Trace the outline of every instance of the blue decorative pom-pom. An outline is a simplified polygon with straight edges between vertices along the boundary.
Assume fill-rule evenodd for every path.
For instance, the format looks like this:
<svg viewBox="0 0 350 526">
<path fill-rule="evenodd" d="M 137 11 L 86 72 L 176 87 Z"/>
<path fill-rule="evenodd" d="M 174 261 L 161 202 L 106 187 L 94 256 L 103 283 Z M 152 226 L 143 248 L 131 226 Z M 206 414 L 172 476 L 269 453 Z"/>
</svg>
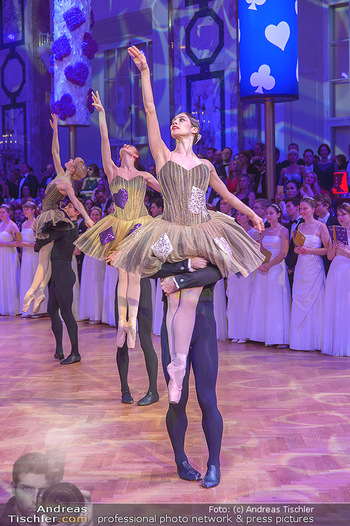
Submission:
<svg viewBox="0 0 350 526">
<path fill-rule="evenodd" d="M 96 51 L 97 53 L 98 47 L 97 42 L 95 41 L 90 33 L 86 32 L 84 35 L 82 45 L 82 53 L 87 56 L 88 59 L 91 60 L 94 58 Z"/>
<path fill-rule="evenodd" d="M 53 54 L 54 54 L 55 59 L 59 61 L 62 61 L 64 57 L 69 56 L 71 52 L 71 47 L 68 38 L 64 35 L 59 38 L 53 42 L 51 49 Z"/>
<path fill-rule="evenodd" d="M 82 62 L 77 62 L 74 66 L 70 65 L 65 68 L 65 75 L 68 81 L 80 87 L 84 86 L 89 73 L 89 68 Z"/>
<path fill-rule="evenodd" d="M 86 20 L 84 13 L 83 13 L 79 7 L 72 7 L 62 15 L 66 23 L 69 30 L 73 31 L 81 26 Z"/>
<path fill-rule="evenodd" d="M 76 109 L 71 96 L 68 94 L 64 94 L 59 101 L 54 102 L 51 107 L 53 113 L 58 115 L 59 118 L 64 121 L 69 117 L 75 116 Z"/>
</svg>

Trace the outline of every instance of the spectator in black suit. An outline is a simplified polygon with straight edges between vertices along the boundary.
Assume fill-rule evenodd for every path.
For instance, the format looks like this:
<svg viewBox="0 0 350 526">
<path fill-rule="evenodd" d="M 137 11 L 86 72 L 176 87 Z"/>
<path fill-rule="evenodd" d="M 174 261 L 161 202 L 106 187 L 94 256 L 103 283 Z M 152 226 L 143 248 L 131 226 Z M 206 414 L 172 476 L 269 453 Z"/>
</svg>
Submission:
<svg viewBox="0 0 350 526">
<path fill-rule="evenodd" d="M 210 147 L 207 150 L 206 154 L 206 158 L 213 164 L 215 164 L 216 159 L 215 156 L 216 148 Z"/>
<path fill-rule="evenodd" d="M 293 281 L 294 277 L 294 271 L 297 260 L 297 254 L 295 254 L 294 249 L 295 248 L 292 235 L 293 232 L 296 231 L 299 225 L 303 220 L 300 214 L 299 210 L 300 198 L 297 197 L 293 198 L 287 198 L 285 202 L 286 207 L 286 211 L 290 220 L 286 225 L 288 229 L 289 235 L 289 248 L 287 256 L 285 260 L 287 268 L 288 276 L 291 289 L 292 290 Z"/>
<path fill-rule="evenodd" d="M 51 163 L 49 163 L 44 171 L 40 186 L 42 186 L 42 185 L 46 188 L 47 186 L 56 176 L 54 165 Z"/>
<path fill-rule="evenodd" d="M 329 195 L 321 193 L 321 194 L 315 196 L 316 205 L 315 214 L 318 220 L 326 225 L 327 227 L 335 225 L 339 225 L 338 219 L 334 216 L 330 214 L 330 208 L 332 203 Z M 331 263 L 328 259 L 326 255 L 322 257 L 325 268 L 326 275 L 327 274 Z"/>
<path fill-rule="evenodd" d="M 22 162 L 20 169 L 20 177 L 18 187 L 18 195 L 15 197 L 21 197 L 21 191 L 24 184 L 28 185 L 30 189 L 30 194 L 33 199 L 36 198 L 39 185 L 39 181 L 33 173 L 32 167 L 31 169 L 26 162 Z"/>
<path fill-rule="evenodd" d="M 8 194 L 11 199 L 17 199 L 19 195 L 18 184 L 18 172 L 16 169 L 12 169 L 9 174 L 7 181 L 6 179 L 6 184 L 8 188 Z"/>
<path fill-rule="evenodd" d="M 228 172 L 233 153 L 231 148 L 227 147 L 223 147 L 225 148 L 222 151 L 222 156 L 223 164 L 221 170 L 222 174 L 222 178 L 219 172 L 219 177 L 225 180 L 228 176 Z"/>
<path fill-rule="evenodd" d="M 102 210 L 102 214 L 105 215 L 107 214 L 107 211 L 113 201 L 109 198 L 109 200 L 102 190 L 99 190 L 95 192 L 95 196 L 97 204 L 101 209 Z"/>
</svg>

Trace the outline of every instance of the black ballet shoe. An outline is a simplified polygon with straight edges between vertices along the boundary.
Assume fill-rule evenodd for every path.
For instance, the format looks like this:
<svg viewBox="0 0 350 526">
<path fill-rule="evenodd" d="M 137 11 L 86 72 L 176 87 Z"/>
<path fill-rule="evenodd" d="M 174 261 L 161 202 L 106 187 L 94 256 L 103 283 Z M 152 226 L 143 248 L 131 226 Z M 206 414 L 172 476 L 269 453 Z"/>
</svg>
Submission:
<svg viewBox="0 0 350 526">
<path fill-rule="evenodd" d="M 156 391 L 156 394 L 149 390 L 150 391 L 147 391 L 146 395 L 137 402 L 137 405 L 141 406 L 145 406 L 150 405 L 159 401 L 159 395 Z"/>
<path fill-rule="evenodd" d="M 201 477 L 201 473 L 199 472 L 191 466 L 188 462 L 189 461 L 183 461 L 181 464 L 177 465 L 177 472 L 180 478 L 184 480 L 191 481 L 196 481 L 200 479 Z"/>
<path fill-rule="evenodd" d="M 132 397 L 130 393 L 130 391 L 125 391 L 121 393 L 123 394 L 122 395 L 121 400 L 123 404 L 130 404 L 134 403 L 134 399 Z"/>
<path fill-rule="evenodd" d="M 205 475 L 202 482 L 202 487 L 207 488 L 212 488 L 218 486 L 221 478 L 220 469 L 215 466 L 216 465 L 213 465 L 209 466 Z"/>
<path fill-rule="evenodd" d="M 81 361 L 81 357 L 80 354 L 77 354 L 71 353 L 69 356 L 59 363 L 62 365 L 65 365 L 77 363 Z"/>
<path fill-rule="evenodd" d="M 60 352 L 56 351 L 54 355 L 54 358 L 60 360 L 64 360 L 64 356 L 63 352 Z"/>
</svg>

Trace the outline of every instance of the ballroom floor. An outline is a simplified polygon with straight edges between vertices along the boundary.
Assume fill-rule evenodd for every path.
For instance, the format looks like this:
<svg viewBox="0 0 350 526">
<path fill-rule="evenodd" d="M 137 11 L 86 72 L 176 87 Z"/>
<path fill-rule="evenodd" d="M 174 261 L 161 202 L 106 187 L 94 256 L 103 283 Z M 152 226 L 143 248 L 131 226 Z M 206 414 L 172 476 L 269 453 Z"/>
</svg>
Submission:
<svg viewBox="0 0 350 526">
<path fill-rule="evenodd" d="M 281 350 L 252 343 L 240 345 L 219 341 L 219 356 L 218 401 L 224 420 L 224 432 L 222 448 L 222 482 L 216 489 L 205 490 L 197 483 L 182 481 L 176 475 L 172 451 L 165 426 L 167 396 L 163 375 L 159 375 L 160 402 L 148 407 L 121 404 L 114 349 L 115 329 L 102 325 L 79 324 L 80 347 L 83 358 L 82 363 L 63 367 L 53 357 L 54 348 L 49 319 L 28 319 L 0 317 L 0 347 L 1 401 L 0 421 L 1 459 L 1 503 L 9 499 L 12 463 L 21 455 L 30 451 L 48 452 L 54 457 L 65 458 L 65 479 L 92 493 L 93 502 L 148 503 L 179 502 L 183 503 L 268 502 L 350 502 L 350 359 L 329 357 L 316 353 Z M 201 426 L 200 413 L 192 383 L 188 412 L 189 422 L 186 445 L 187 456 L 196 468 L 205 473 L 207 450 Z M 136 349 L 130 352 L 130 384 L 135 401 L 143 396 L 147 388 L 143 356 L 137 341 Z M 160 345 L 159 338 L 153 339 L 159 357 Z"/>
</svg>

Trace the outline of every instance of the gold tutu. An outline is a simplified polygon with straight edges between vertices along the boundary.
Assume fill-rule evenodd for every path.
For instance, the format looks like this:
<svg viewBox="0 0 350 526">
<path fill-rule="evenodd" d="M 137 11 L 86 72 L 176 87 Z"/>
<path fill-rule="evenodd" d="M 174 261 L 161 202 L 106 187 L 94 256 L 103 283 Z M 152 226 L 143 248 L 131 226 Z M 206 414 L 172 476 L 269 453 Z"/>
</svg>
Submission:
<svg viewBox="0 0 350 526">
<path fill-rule="evenodd" d="M 58 230 L 68 230 L 75 227 L 73 223 L 64 211 L 58 208 L 58 203 L 66 197 L 60 193 L 55 183 L 51 183 L 47 188 L 45 197 L 42 203 L 42 213 L 35 219 L 33 227 L 35 238 L 39 240 L 49 240 L 51 231 L 55 229 Z"/>
<path fill-rule="evenodd" d="M 219 212 L 208 212 L 205 202 L 205 195 L 209 181 L 209 171 L 205 164 L 198 165 L 189 171 L 172 161 L 168 161 L 159 173 L 159 181 L 162 188 L 164 200 L 164 216 L 155 218 L 150 224 L 136 231 L 119 245 L 118 253 L 113 266 L 137 273 L 144 277 L 149 277 L 156 273 L 165 261 L 172 263 L 196 256 L 204 257 L 219 268 L 223 276 L 227 277 L 231 272 L 246 276 L 260 266 L 265 259 L 260 251 L 260 247 L 233 218 Z"/>
<path fill-rule="evenodd" d="M 144 204 L 144 198 L 146 190 L 146 184 L 144 179 L 141 175 L 127 180 L 118 175 L 111 180 L 110 189 L 115 206 L 115 210 L 114 214 L 108 215 L 93 226 L 80 236 L 74 244 L 85 254 L 96 259 L 103 260 L 107 257 L 109 253 L 115 250 L 121 241 L 135 230 L 144 226 L 152 221 L 152 217 L 148 215 L 147 210 Z M 114 240 L 102 245 L 100 235 L 109 228 L 113 228 Z"/>
</svg>

